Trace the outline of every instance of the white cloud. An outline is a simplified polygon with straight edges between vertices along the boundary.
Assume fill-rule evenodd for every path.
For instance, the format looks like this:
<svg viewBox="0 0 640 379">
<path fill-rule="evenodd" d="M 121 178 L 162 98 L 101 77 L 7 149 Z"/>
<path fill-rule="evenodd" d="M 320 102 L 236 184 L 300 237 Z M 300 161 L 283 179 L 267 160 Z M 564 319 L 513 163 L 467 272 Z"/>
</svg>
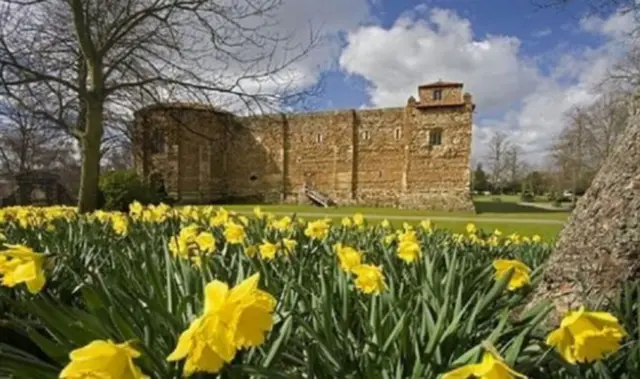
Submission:
<svg viewBox="0 0 640 379">
<path fill-rule="evenodd" d="M 532 36 L 535 38 L 540 38 L 548 36 L 552 34 L 552 32 L 551 28 L 547 28 L 539 30 L 538 30 L 532 33 Z"/>
<path fill-rule="evenodd" d="M 634 30 L 634 25 L 636 21 L 634 12 L 626 12 L 624 13 L 616 13 L 607 18 L 603 18 L 599 16 L 589 16 L 580 20 L 580 26 L 583 31 L 585 31 L 606 36 L 610 38 L 619 38 L 628 36 L 628 34 Z"/>
<path fill-rule="evenodd" d="M 519 57 L 520 40 L 506 36 L 489 36 L 482 40 L 474 40 L 470 22 L 447 10 L 433 9 L 423 18 L 419 18 L 422 14 L 416 11 L 403 14 L 389 30 L 376 26 L 361 27 L 348 35 L 348 44 L 340 58 L 340 64 L 348 73 L 362 75 L 371 83 L 370 93 L 372 103 L 377 106 L 386 106 L 403 104 L 409 96 L 415 93 L 417 85 L 442 79 L 448 81 L 461 81 L 465 83 L 465 89 L 474 94 L 480 109 L 488 110 L 503 106 L 511 100 L 529 92 L 536 85 L 538 75 L 533 63 Z"/>
<path fill-rule="evenodd" d="M 574 46 L 569 50 L 551 51 L 553 68 L 546 74 L 538 68 L 544 57 L 524 57 L 520 50 L 520 39 L 509 36 L 489 36 L 474 39 L 471 22 L 450 11 L 432 8 L 428 13 L 420 10 L 405 13 L 388 30 L 377 26 L 363 26 L 348 35 L 348 44 L 340 58 L 340 65 L 349 73 L 363 76 L 370 84 L 368 91 L 374 106 L 396 106 L 405 104 L 408 97 L 415 94 L 417 85 L 439 79 L 464 82 L 466 91 L 471 92 L 478 106 L 473 132 L 473 160 L 482 160 L 486 155 L 486 145 L 495 130 L 507 131 L 512 141 L 519 145 L 532 163 L 540 163 L 554 134 L 558 132 L 565 121 L 564 114 L 573 106 L 595 101 L 594 86 L 600 83 L 611 66 L 625 48 L 621 43 L 633 23 L 629 15 L 614 15 L 607 19 L 589 18 L 579 23 L 583 31 L 600 35 L 607 41 L 597 48 Z M 537 34 L 548 34 L 546 30 Z"/>
<path fill-rule="evenodd" d="M 200 76 L 226 89 L 237 85 L 242 89 L 233 89 L 245 94 L 271 95 L 301 90 L 318 83 L 321 73 L 332 68 L 336 64 L 343 42 L 340 36 L 362 24 L 373 21 L 368 0 L 326 0 L 322 1 L 306 0 L 283 0 L 266 14 L 258 13 L 245 17 L 249 10 L 248 3 L 224 0 L 232 4 L 230 10 L 239 14 L 232 21 L 241 25 L 242 29 L 224 19 L 206 20 L 215 25 L 219 24 L 220 39 L 228 43 L 222 51 L 199 53 L 197 60 L 191 56 L 185 58 L 187 66 L 198 72 Z M 217 106 L 240 113 L 248 112 L 245 102 L 240 101 L 236 95 L 221 94 L 213 97 L 212 102 Z M 201 49 L 210 49 L 210 30 L 202 27 L 197 28 L 198 22 L 186 23 L 195 30 L 185 33 L 185 40 L 200 40 Z M 175 100 L 189 95 L 182 92 L 167 92 L 166 97 Z M 310 38 L 314 36 L 317 43 L 310 48 Z"/>
</svg>

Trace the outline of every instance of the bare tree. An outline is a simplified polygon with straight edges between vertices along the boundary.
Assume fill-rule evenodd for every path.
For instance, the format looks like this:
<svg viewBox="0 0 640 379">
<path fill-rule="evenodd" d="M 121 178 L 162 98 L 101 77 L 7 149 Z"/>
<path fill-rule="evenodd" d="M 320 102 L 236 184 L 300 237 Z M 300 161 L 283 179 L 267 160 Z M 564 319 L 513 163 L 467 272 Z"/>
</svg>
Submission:
<svg viewBox="0 0 640 379">
<path fill-rule="evenodd" d="M 0 0 L 0 83 L 5 97 L 16 98 L 16 90 L 36 92 L 40 104 L 37 111 L 59 123 L 79 140 L 82 159 L 82 172 L 78 203 L 80 212 L 96 209 L 101 150 L 110 115 L 123 113 L 122 106 L 146 104 L 173 97 L 225 106 L 239 103 L 252 112 L 294 101 L 307 93 L 295 86 L 295 65 L 320 41 L 315 33 L 310 33 L 308 41 L 302 41 L 294 35 L 278 33 L 276 28 L 277 12 L 282 0 L 113 0 L 38 0 L 28 1 Z"/>
<path fill-rule="evenodd" d="M 51 128 L 42 120 L 37 118 L 28 110 L 6 103 L 0 111 L 0 172 L 13 175 L 21 172 L 41 169 L 48 170 L 58 170 L 74 160 L 73 155 L 74 146 L 72 141 L 58 130 Z"/>
<path fill-rule="evenodd" d="M 490 171 L 492 185 L 500 191 L 503 189 L 508 172 L 508 152 L 511 147 L 508 137 L 504 132 L 496 131 L 493 135 L 489 142 L 489 151 L 487 157 L 488 167 Z"/>
<path fill-rule="evenodd" d="M 604 92 L 592 105 L 572 108 L 565 114 L 567 122 L 556 138 L 551 150 L 550 156 L 562 178 L 560 189 L 573 188 L 574 200 L 577 189 L 586 189 L 611 153 L 616 142 L 626 126 L 629 112 L 629 95 L 625 92 Z"/>
<path fill-rule="evenodd" d="M 585 144 L 587 132 L 586 128 L 587 124 L 587 111 L 584 107 L 575 106 L 565 113 L 566 124 L 556 138 L 551 151 L 552 158 L 561 174 L 562 179 L 559 184 L 565 188 L 557 188 L 563 191 L 569 185 L 572 189 L 574 198 L 585 172 L 589 171 L 585 159 Z"/>
<path fill-rule="evenodd" d="M 521 157 L 522 155 L 522 151 L 518 145 L 511 145 L 506 149 L 505 156 L 505 175 L 507 179 L 511 186 L 514 186 L 521 182 L 528 169 L 527 164 Z"/>
<path fill-rule="evenodd" d="M 531 3 L 538 9 L 547 9 L 551 8 L 562 9 L 577 3 L 584 4 L 588 7 L 589 13 L 596 15 L 607 15 L 613 12 L 627 13 L 631 12 L 636 14 L 640 8 L 640 5 L 634 0 L 531 0 Z"/>
<path fill-rule="evenodd" d="M 604 163 L 607 157 L 610 155 L 617 140 L 626 127 L 629 114 L 628 110 L 629 100 L 631 97 L 627 92 L 606 92 L 593 104 L 585 109 L 585 119 L 586 133 L 585 138 L 586 158 L 589 167 L 595 170 L 599 169 Z"/>
</svg>

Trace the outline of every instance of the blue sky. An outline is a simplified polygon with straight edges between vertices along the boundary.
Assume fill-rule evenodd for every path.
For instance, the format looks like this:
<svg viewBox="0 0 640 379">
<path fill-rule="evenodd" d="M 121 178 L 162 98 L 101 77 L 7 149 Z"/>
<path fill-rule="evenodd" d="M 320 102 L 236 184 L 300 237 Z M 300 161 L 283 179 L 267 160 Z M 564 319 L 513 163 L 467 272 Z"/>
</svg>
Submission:
<svg viewBox="0 0 640 379">
<path fill-rule="evenodd" d="M 573 46 L 596 46 L 601 43 L 603 38 L 597 35 L 576 32 L 580 19 L 587 13 L 583 2 L 575 2 L 570 6 L 554 9 L 539 9 L 526 0 L 443 0 L 422 1 L 418 0 L 381 0 L 371 4 L 371 12 L 376 20 L 374 23 L 384 28 L 391 28 L 396 20 L 404 13 L 421 6 L 449 9 L 466 18 L 472 22 L 474 35 L 478 39 L 482 39 L 488 35 L 506 35 L 518 37 L 522 42 L 521 55 L 533 57 L 553 53 L 554 48 L 562 44 Z M 318 109 L 347 108 L 359 107 L 363 104 L 371 105 L 365 90 L 366 81 L 363 77 L 346 75 L 341 69 L 329 71 L 326 81 L 326 87 L 321 100 L 318 104 Z M 542 71 L 548 73 L 550 62 L 542 62 L 538 65 Z"/>
<path fill-rule="evenodd" d="M 316 104 L 319 109 L 403 106 L 420 84 L 440 79 L 465 82 L 465 90 L 471 92 L 478 106 L 474 121 L 473 152 L 474 161 L 481 161 L 486 155 L 487 140 L 498 130 L 507 132 L 514 143 L 520 146 L 528 159 L 537 165 L 544 162 L 544 152 L 564 123 L 564 115 L 572 106 L 589 103 L 598 97 L 593 87 L 605 77 L 607 71 L 624 52 L 622 43 L 632 22 L 628 16 L 617 14 L 600 15 L 586 14 L 585 1 L 575 0 L 572 5 L 563 9 L 537 9 L 527 0 L 339 0 L 325 0 L 324 4 L 309 0 L 297 0 L 292 15 L 300 25 L 306 14 L 310 22 L 319 21 L 328 27 L 327 32 L 334 37 L 332 45 L 311 56 L 300 69 L 307 85 L 324 70 L 325 92 Z"/>
</svg>

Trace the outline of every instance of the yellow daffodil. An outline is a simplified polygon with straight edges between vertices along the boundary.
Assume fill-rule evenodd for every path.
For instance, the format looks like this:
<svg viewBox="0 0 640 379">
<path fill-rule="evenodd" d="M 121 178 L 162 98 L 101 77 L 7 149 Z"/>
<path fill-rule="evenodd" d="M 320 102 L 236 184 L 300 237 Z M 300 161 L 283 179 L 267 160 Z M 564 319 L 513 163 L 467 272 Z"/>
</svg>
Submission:
<svg viewBox="0 0 640 379">
<path fill-rule="evenodd" d="M 286 255 L 287 254 L 293 253 L 297 245 L 297 241 L 287 238 L 283 238 L 282 241 L 283 249 Z"/>
<path fill-rule="evenodd" d="M 141 215 L 144 209 L 144 208 L 140 202 L 136 201 L 135 201 L 129 205 L 129 212 L 131 216 L 135 219 Z"/>
<path fill-rule="evenodd" d="M 64 379 L 80 379 L 93 378 L 116 379 L 145 379 L 150 378 L 142 373 L 139 367 L 133 363 L 133 359 L 139 357 L 140 353 L 131 347 L 128 342 L 117 344 L 110 340 L 96 340 L 81 348 L 72 351 L 69 356 L 71 361 L 60 373 L 59 378 Z"/>
<path fill-rule="evenodd" d="M 365 221 L 364 216 L 360 213 L 355 213 L 353 216 L 353 221 L 354 225 L 359 227 L 363 226 Z"/>
<path fill-rule="evenodd" d="M 191 251 L 193 247 L 197 246 L 196 239 L 199 234 L 199 226 L 195 224 L 191 224 L 181 229 L 180 233 L 176 236 L 171 238 L 168 245 L 170 251 L 174 257 L 189 258 Z"/>
<path fill-rule="evenodd" d="M 304 234 L 308 237 L 319 240 L 324 240 L 328 235 L 330 227 L 329 221 L 326 218 L 321 220 L 317 220 L 309 223 L 305 229 Z"/>
<path fill-rule="evenodd" d="M 368 264 L 361 264 L 350 271 L 356 275 L 355 284 L 360 291 L 366 294 L 378 294 L 385 289 L 384 277 L 381 266 L 376 266 Z"/>
<path fill-rule="evenodd" d="M 227 331 L 219 315 L 215 314 L 206 314 L 193 320 L 188 328 L 180 336 L 176 347 L 172 353 L 167 357 L 167 361 L 178 361 L 186 358 L 183 370 L 183 376 L 188 377 L 197 372 L 216 374 L 221 370 L 225 363 L 229 363 L 235 357 L 236 351 L 236 347 L 226 336 Z"/>
<path fill-rule="evenodd" d="M 286 216 L 281 218 L 279 220 L 275 220 L 275 219 L 271 221 L 270 225 L 272 228 L 284 233 L 292 229 L 292 221 L 290 217 Z"/>
<path fill-rule="evenodd" d="M 10 288 L 24 282 L 29 292 L 36 295 L 44 286 L 46 282 L 45 274 L 43 269 L 44 255 L 33 251 L 32 249 L 24 245 L 19 245 L 5 244 L 6 250 L 0 252 L 0 275 L 2 275 L 2 285 Z"/>
<path fill-rule="evenodd" d="M 387 229 L 391 227 L 391 226 L 390 222 L 386 219 L 385 219 L 381 222 L 380 226 L 385 229 Z"/>
<path fill-rule="evenodd" d="M 233 244 L 241 244 L 245 241 L 246 235 L 245 231 L 243 226 L 232 221 L 228 221 L 225 225 L 224 235 L 228 243 Z"/>
<path fill-rule="evenodd" d="M 509 270 L 513 269 L 513 273 L 507 287 L 510 292 L 526 285 L 530 282 L 530 277 L 531 269 L 521 261 L 515 260 L 508 260 L 500 259 L 493 261 L 493 266 L 495 270 L 495 279 L 499 280 L 506 275 Z"/>
<path fill-rule="evenodd" d="M 475 234 L 477 232 L 477 228 L 476 228 L 475 224 L 471 223 L 468 223 L 466 227 L 466 230 L 468 234 Z"/>
<path fill-rule="evenodd" d="M 398 257 L 407 263 L 411 263 L 420 258 L 422 254 L 420 245 L 416 242 L 409 240 L 405 241 L 401 241 L 398 245 L 397 252 Z"/>
<path fill-rule="evenodd" d="M 218 313 L 227 327 L 228 333 L 233 343 L 239 347 L 255 347 L 264 343 L 265 333 L 271 330 L 273 325 L 272 314 L 276 305 L 276 299 L 270 294 L 258 288 L 260 275 L 255 273 L 230 290 L 224 282 L 216 281 L 208 284 L 205 289 L 205 313 Z"/>
<path fill-rule="evenodd" d="M 346 272 L 351 272 L 353 269 L 361 264 L 362 254 L 357 250 L 353 248 L 348 246 L 344 246 L 340 243 L 333 246 L 336 252 L 340 263 L 340 268 Z"/>
<path fill-rule="evenodd" d="M 513 233 L 509 235 L 508 238 L 511 242 L 512 243 L 517 245 L 518 244 L 522 241 L 521 240 L 520 236 L 516 233 Z"/>
<path fill-rule="evenodd" d="M 385 245 L 389 245 L 395 241 L 396 237 L 396 235 L 395 234 L 389 234 L 391 235 L 387 235 L 383 238 L 383 242 Z"/>
<path fill-rule="evenodd" d="M 112 217 L 111 222 L 112 227 L 115 233 L 122 236 L 127 235 L 129 226 L 129 221 L 127 217 L 121 214 L 119 214 Z"/>
<path fill-rule="evenodd" d="M 189 253 L 189 247 L 187 241 L 177 236 L 173 236 L 170 240 L 168 244 L 168 248 L 171 253 L 173 257 L 180 257 L 184 258 L 188 257 Z"/>
<path fill-rule="evenodd" d="M 539 235 L 533 235 L 531 239 L 532 242 L 535 243 L 539 243 L 543 240 L 542 239 Z"/>
<path fill-rule="evenodd" d="M 416 231 L 412 230 L 407 230 L 398 234 L 398 239 L 399 243 L 407 242 L 411 242 L 418 243 L 418 239 L 417 236 Z"/>
<path fill-rule="evenodd" d="M 176 361 L 186 359 L 183 372 L 183 376 L 189 376 L 196 372 L 213 373 L 218 373 L 225 363 L 231 362 L 239 348 L 255 347 L 261 345 L 264 341 L 266 332 L 270 331 L 273 325 L 272 314 L 276 305 L 276 300 L 272 295 L 258 288 L 259 274 L 255 274 L 231 289 L 224 283 L 217 280 L 209 283 L 205 288 L 205 302 L 203 315 L 192 322 L 187 330 L 183 332 L 174 351 L 167 357 L 167 361 Z"/>
<path fill-rule="evenodd" d="M 603 359 L 607 355 L 616 352 L 620 347 L 620 342 L 627 334 L 618 321 L 612 314 L 605 312 L 593 312 L 585 311 L 585 307 L 581 307 L 577 310 L 569 311 L 563 319 L 559 328 L 549 334 L 546 341 L 548 345 L 555 347 L 568 363 L 574 364 L 578 362 L 587 363 Z"/>
<path fill-rule="evenodd" d="M 259 249 L 258 246 L 254 245 L 253 245 L 246 247 L 245 252 L 245 253 L 248 257 L 252 258 L 257 254 Z"/>
<path fill-rule="evenodd" d="M 198 248 L 201 252 L 206 254 L 209 253 L 214 253 L 216 245 L 216 240 L 212 234 L 208 232 L 200 232 L 195 238 L 195 243 L 197 244 Z"/>
<path fill-rule="evenodd" d="M 463 234 L 455 233 L 451 235 L 453 242 L 459 244 L 463 243 L 465 239 L 465 237 Z"/>
<path fill-rule="evenodd" d="M 432 229 L 432 224 L 431 220 L 422 220 L 420 224 L 421 228 L 425 230 L 426 231 L 431 231 Z"/>
<path fill-rule="evenodd" d="M 480 363 L 466 365 L 448 372 L 442 375 L 441 379 L 504 379 L 527 378 L 522 374 L 517 372 L 509 367 L 505 361 L 496 352 L 490 351 L 486 351 L 483 355 L 482 359 Z"/>
<path fill-rule="evenodd" d="M 344 217 L 343 219 L 342 217 L 341 223 L 343 227 L 348 228 L 352 226 L 352 220 L 348 217 Z"/>
<path fill-rule="evenodd" d="M 264 240 L 262 244 L 259 247 L 260 258 L 267 260 L 271 260 L 275 258 L 278 249 L 277 245 L 268 241 Z"/>
<path fill-rule="evenodd" d="M 210 219 L 209 224 L 212 227 L 218 227 L 224 225 L 229 222 L 229 212 L 224 209 L 225 208 L 220 208 L 214 217 Z"/>
</svg>

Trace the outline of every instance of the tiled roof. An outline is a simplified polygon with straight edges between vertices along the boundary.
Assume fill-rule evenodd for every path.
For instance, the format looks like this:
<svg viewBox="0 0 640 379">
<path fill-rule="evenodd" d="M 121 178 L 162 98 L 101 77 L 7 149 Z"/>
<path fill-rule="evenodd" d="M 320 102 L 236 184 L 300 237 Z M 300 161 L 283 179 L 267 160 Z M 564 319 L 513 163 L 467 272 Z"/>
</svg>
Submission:
<svg viewBox="0 0 640 379">
<path fill-rule="evenodd" d="M 447 87 L 462 87 L 464 83 L 456 82 L 447 82 L 443 81 L 439 81 L 430 83 L 418 86 L 420 87 L 418 88 L 428 88 Z"/>
</svg>

